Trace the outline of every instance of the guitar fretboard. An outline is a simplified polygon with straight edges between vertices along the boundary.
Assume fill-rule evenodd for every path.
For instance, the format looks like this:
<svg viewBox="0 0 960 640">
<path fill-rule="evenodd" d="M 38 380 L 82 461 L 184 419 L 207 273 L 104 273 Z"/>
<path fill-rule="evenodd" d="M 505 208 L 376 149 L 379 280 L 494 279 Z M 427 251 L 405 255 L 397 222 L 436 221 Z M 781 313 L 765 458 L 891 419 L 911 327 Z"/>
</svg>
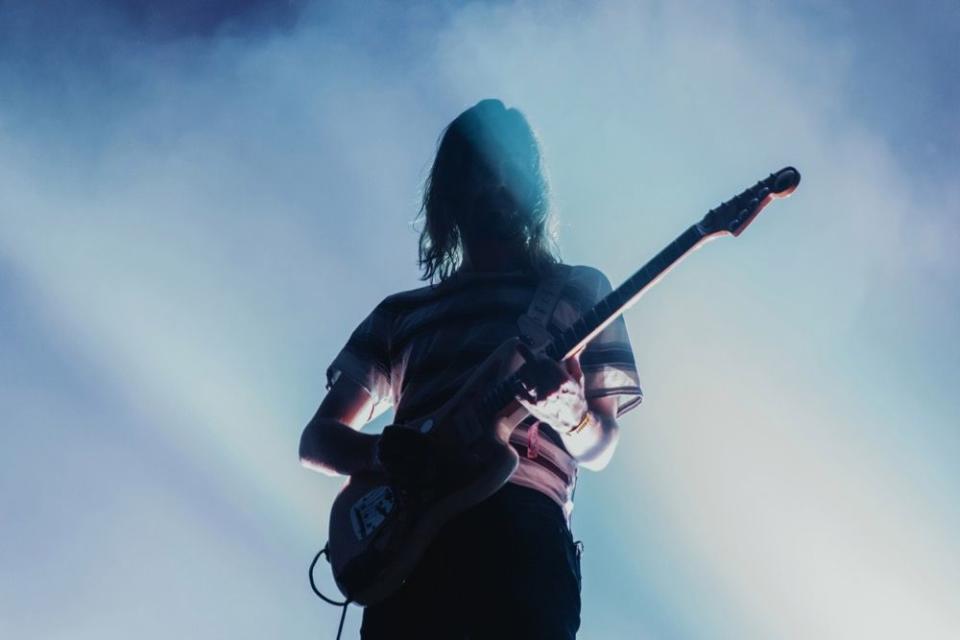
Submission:
<svg viewBox="0 0 960 640">
<path fill-rule="evenodd" d="M 781 198 L 788 196 L 799 184 L 800 176 L 796 169 L 787 167 L 769 176 L 708 212 L 702 220 L 689 228 L 657 254 L 622 284 L 601 300 L 569 327 L 560 333 L 545 349 L 545 355 L 557 361 L 562 361 L 581 351 L 590 341 L 634 303 L 670 269 L 692 250 L 707 239 L 722 233 L 738 236 L 774 197 Z M 514 373 L 494 386 L 481 397 L 478 408 L 482 415 L 492 418 L 510 403 L 521 391 L 519 375 Z"/>
</svg>

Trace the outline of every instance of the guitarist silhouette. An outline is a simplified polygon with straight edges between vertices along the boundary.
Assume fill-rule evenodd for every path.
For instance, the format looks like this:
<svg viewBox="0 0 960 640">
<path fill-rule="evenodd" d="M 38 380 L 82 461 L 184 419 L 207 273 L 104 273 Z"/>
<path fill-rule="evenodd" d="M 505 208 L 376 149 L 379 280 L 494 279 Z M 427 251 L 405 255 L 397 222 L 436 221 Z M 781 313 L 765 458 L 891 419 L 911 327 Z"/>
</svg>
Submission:
<svg viewBox="0 0 960 640">
<path fill-rule="evenodd" d="M 608 279 L 595 268 L 562 266 L 554 255 L 548 188 L 536 137 L 523 114 L 495 100 L 484 100 L 459 115 L 444 131 L 424 191 L 419 260 L 427 286 L 387 297 L 359 325 L 328 369 L 328 392 L 301 436 L 300 459 L 306 467 L 331 475 L 383 474 L 400 490 L 422 490 L 458 474 L 458 464 L 420 430 L 388 425 L 381 435 L 361 433 L 360 428 L 392 406 L 396 425 L 431 413 L 455 395 L 481 363 L 505 341 L 518 334 L 518 317 L 527 312 L 542 283 L 552 278 L 561 284 L 545 327 L 552 336 L 564 330 L 612 290 Z M 606 327 L 576 356 L 559 363 L 520 343 L 516 349 L 527 363 L 520 369 L 516 398 L 529 415 L 510 435 L 509 442 L 519 455 L 519 465 L 502 489 L 443 524 L 402 586 L 365 607 L 361 633 L 362 638 L 574 638 L 580 623 L 580 544 L 574 542 L 568 523 L 579 466 L 598 471 L 608 463 L 618 440 L 618 417 L 641 402 L 642 395 L 625 325 L 620 316 Z"/>
</svg>

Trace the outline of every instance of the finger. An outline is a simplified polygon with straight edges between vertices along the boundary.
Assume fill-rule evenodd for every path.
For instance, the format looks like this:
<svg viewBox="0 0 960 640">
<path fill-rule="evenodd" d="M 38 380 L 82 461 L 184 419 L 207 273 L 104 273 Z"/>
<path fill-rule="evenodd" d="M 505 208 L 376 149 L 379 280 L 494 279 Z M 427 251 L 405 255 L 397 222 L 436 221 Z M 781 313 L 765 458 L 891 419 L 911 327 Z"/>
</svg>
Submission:
<svg viewBox="0 0 960 640">
<path fill-rule="evenodd" d="M 538 415 L 539 410 L 535 400 L 530 400 L 523 397 L 518 396 L 517 399 L 518 403 L 529 413 L 532 415 Z"/>
<path fill-rule="evenodd" d="M 583 373 L 579 358 L 579 354 L 578 354 L 564 361 L 565 368 L 572 378 L 579 381 L 583 377 Z"/>
<path fill-rule="evenodd" d="M 524 363 L 517 371 L 521 385 L 528 396 L 530 396 L 531 392 L 539 394 L 544 381 L 544 364 L 543 359 L 533 352 L 527 345 L 522 342 L 517 342 L 517 352 L 523 358 Z M 535 402 L 535 396 L 530 400 Z"/>
<path fill-rule="evenodd" d="M 516 396 L 521 402 L 525 401 L 531 403 L 536 401 L 536 386 L 529 383 L 529 381 L 522 377 L 518 379 L 518 383 L 515 388 Z"/>
</svg>

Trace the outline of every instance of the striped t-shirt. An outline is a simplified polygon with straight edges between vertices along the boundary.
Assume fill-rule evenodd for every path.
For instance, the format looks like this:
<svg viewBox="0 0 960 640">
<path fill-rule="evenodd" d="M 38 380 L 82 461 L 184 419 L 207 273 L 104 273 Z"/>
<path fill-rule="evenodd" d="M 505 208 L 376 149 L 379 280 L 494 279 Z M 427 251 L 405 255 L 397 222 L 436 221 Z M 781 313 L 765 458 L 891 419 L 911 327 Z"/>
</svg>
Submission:
<svg viewBox="0 0 960 640">
<path fill-rule="evenodd" d="M 504 341 L 518 335 L 517 318 L 526 313 L 539 283 L 538 275 L 526 272 L 463 272 L 457 272 L 442 283 L 391 295 L 378 304 L 352 334 L 327 371 L 329 385 L 343 375 L 368 391 L 376 406 L 374 414 L 394 406 L 396 424 L 428 415 L 443 405 L 469 377 L 472 371 Z M 509 481 L 542 491 L 561 505 L 569 516 L 578 467 L 554 430 L 530 417 L 514 431 L 511 442 L 520 454 L 520 466 Z M 643 396 L 624 320 L 620 318 L 603 330 L 580 355 L 587 397 L 618 396 L 618 416 L 638 405 Z M 598 270 L 590 267 L 572 266 L 548 327 L 553 334 L 561 332 L 612 290 L 608 279 Z"/>
</svg>

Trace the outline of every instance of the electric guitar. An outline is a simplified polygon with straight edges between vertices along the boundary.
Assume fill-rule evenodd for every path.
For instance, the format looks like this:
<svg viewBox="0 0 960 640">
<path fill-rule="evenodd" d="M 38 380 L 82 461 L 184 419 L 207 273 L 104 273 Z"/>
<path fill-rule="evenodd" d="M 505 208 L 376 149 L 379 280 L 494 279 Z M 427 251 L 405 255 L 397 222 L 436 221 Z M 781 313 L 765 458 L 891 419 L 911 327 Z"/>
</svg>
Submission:
<svg viewBox="0 0 960 640">
<path fill-rule="evenodd" d="M 508 443 L 511 432 L 528 414 L 516 400 L 521 385 L 517 371 L 524 360 L 517 354 L 517 338 L 500 345 L 473 373 L 466 384 L 437 412 L 402 425 L 427 435 L 444 459 L 442 480 L 428 486 L 414 489 L 393 486 L 384 474 L 368 472 L 351 476 L 335 499 L 331 509 L 328 552 L 336 584 L 350 601 L 364 605 L 375 603 L 401 587 L 442 525 L 454 516 L 491 495 L 507 481 L 518 465 L 518 455 Z M 588 343 L 635 302 L 688 253 L 710 239 L 723 235 L 739 236 L 770 201 L 790 195 L 800 183 L 800 173 L 787 166 L 710 211 L 656 255 L 651 260 L 548 344 L 542 352 L 559 362 L 579 353 Z"/>
</svg>

